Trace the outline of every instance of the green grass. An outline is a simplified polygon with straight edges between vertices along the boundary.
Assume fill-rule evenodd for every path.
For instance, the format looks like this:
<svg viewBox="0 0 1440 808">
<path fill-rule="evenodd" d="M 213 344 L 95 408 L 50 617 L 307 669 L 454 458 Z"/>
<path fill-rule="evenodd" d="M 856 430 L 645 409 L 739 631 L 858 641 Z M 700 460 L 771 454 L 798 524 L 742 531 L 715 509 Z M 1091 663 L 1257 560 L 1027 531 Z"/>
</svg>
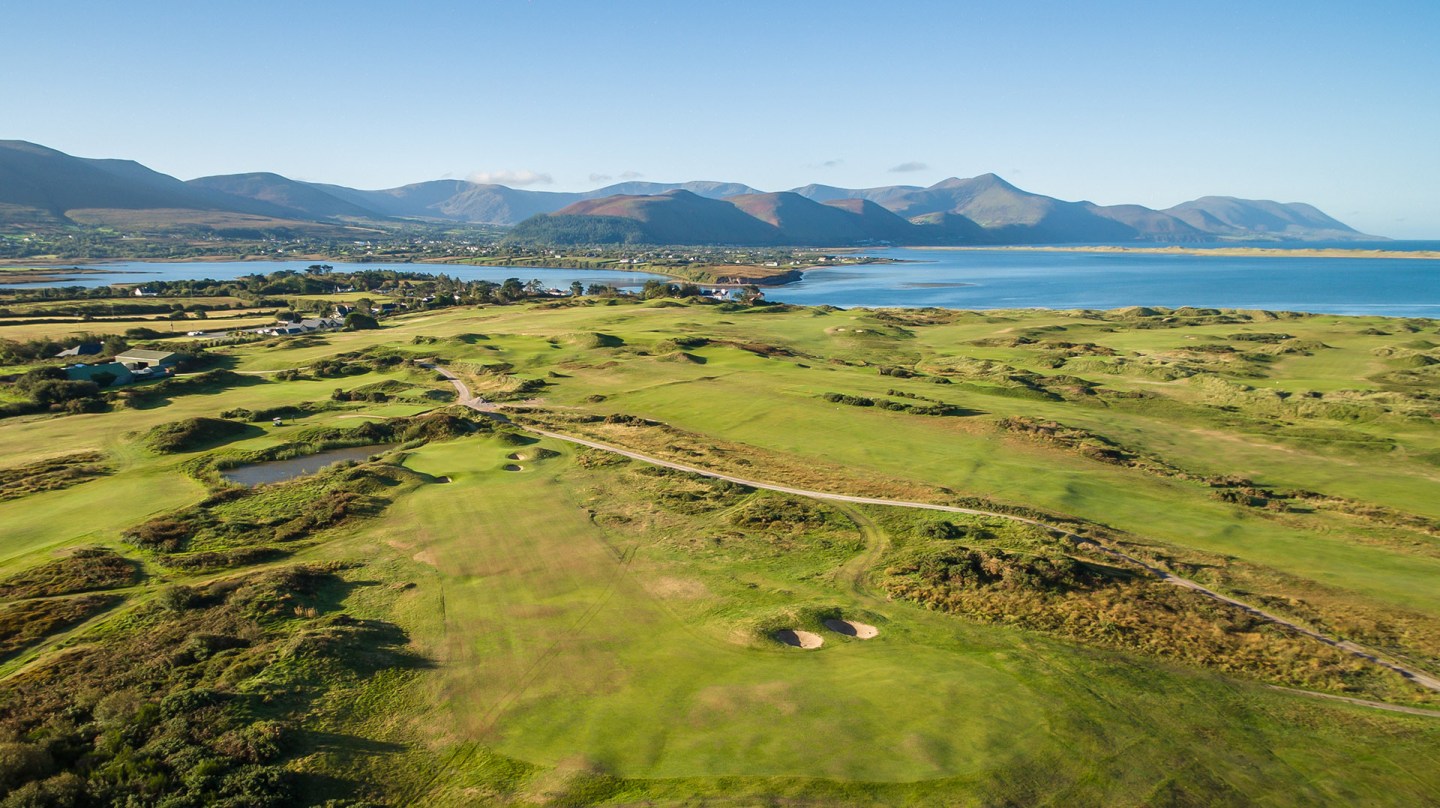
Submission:
<svg viewBox="0 0 1440 808">
<path fill-rule="evenodd" d="M 410 558 L 406 577 L 439 588 L 444 610 L 414 614 L 412 636 L 429 640 L 444 663 L 434 708 L 450 716 L 455 732 L 480 746 L 460 748 L 445 778 L 460 780 L 495 754 L 547 767 L 608 773 L 628 781 L 635 794 L 653 796 L 677 787 L 724 794 L 730 776 L 763 790 L 795 777 L 800 792 L 888 801 L 908 794 L 1020 799 L 1054 793 L 1107 802 L 1166 782 L 1166 768 L 1183 765 L 1193 778 L 1180 787 L 1208 798 L 1266 795 L 1262 782 L 1227 788 L 1261 750 L 1298 753 L 1310 743 L 1287 724 L 1295 714 L 1321 710 L 1335 721 L 1345 710 L 1305 704 L 1215 676 L 1078 648 L 1020 632 L 959 621 L 916 607 L 849 593 L 815 573 L 807 552 L 786 552 L 780 559 L 717 554 L 700 563 L 655 521 L 620 532 L 602 529 L 585 516 L 588 492 L 642 513 L 643 500 L 625 502 L 609 471 L 583 472 L 570 465 L 569 452 L 522 472 L 501 471 L 513 446 L 452 444 L 427 447 L 410 456 L 409 466 L 454 482 L 424 489 L 398 505 L 384 539 Z M 879 639 L 858 642 L 829 633 L 820 652 L 793 651 L 744 632 L 756 617 L 805 605 L 829 605 L 882 626 Z M 1342 792 L 1311 783 L 1292 795 L 1294 800 L 1337 798 Z M 1406 742 L 1371 757 L 1383 769 L 1402 761 Z M 1196 731 L 1220 733 L 1239 746 L 1221 749 L 1197 739 Z M 1338 757 L 1298 764 L 1318 777 Z M 873 785 L 935 780 L 929 787 Z M 1124 751 L 1123 776 L 1109 754 Z M 1033 771 L 1011 783 L 1001 772 Z M 836 781 L 833 786 L 802 783 L 807 777 Z M 441 792 L 461 801 L 460 789 Z M 1418 732 L 1438 729 L 1415 721 Z"/>
<path fill-rule="evenodd" d="M 339 563 L 345 584 L 323 608 L 400 626 L 424 668 L 388 670 L 332 690 L 306 727 L 340 741 L 303 745 L 283 765 L 307 775 L 307 799 L 358 794 L 397 804 L 1154 804 L 1423 804 L 1440 798 L 1433 756 L 1440 720 L 1368 710 L 1267 689 L 1263 676 L 1229 675 L 1122 648 L 1099 648 L 886 599 L 877 585 L 905 520 L 717 486 L 550 442 L 527 443 L 476 435 L 406 449 L 401 463 L 421 475 L 392 491 L 387 509 L 292 544 L 293 562 Z M 568 422 L 614 441 L 774 482 L 912 498 L 976 497 L 1087 521 L 1220 588 L 1431 668 L 1440 667 L 1440 538 L 1396 524 L 1327 512 L 1275 514 L 1218 501 L 1203 483 L 1105 463 L 995 427 L 1001 417 L 1053 418 L 1195 475 L 1241 475 L 1269 488 L 1303 488 L 1435 519 L 1440 430 L 1414 413 L 1434 404 L 1377 375 L 1392 370 L 1374 351 L 1429 334 L 1362 334 L 1386 319 L 1325 317 L 1141 329 L 1131 320 L 1048 312 L 879 316 L 861 311 L 761 312 L 623 305 L 549 308 L 519 306 L 398 316 L 378 331 L 225 349 L 239 371 L 281 371 L 372 346 L 443 360 L 484 392 L 542 378 L 538 407 L 564 419 L 624 413 L 667 423 L 661 428 Z M 424 372 L 399 369 L 333 379 L 277 380 L 167 398 L 146 409 L 0 420 L 0 446 L 7 468 L 97 448 L 115 472 L 74 486 L 0 501 L 0 578 L 51 563 L 66 548 L 99 543 L 140 558 L 153 585 L 131 587 L 125 607 L 26 651 L 42 660 L 56 648 L 102 637 L 176 581 L 196 585 L 245 573 L 172 570 L 120 541 L 124 529 L 202 501 L 208 490 L 185 472 L 197 453 L 165 457 L 140 449 L 135 436 L 183 420 L 329 400 L 332 389 L 445 388 Z M 367 419 L 410 416 L 445 402 L 343 403 L 276 428 L 265 422 L 211 453 L 273 450 L 309 428 L 352 428 Z M 1271 344 L 1231 339 L 1241 332 L 1282 332 L 1335 347 L 1230 365 L 1186 348 L 1217 343 L 1252 352 Z M 927 416 L 828 402 L 825 392 L 887 400 L 892 389 L 976 411 L 976 415 Z M 305 508 L 310 488 L 300 486 L 216 509 L 238 524 Z M 1055 366 L 1056 349 L 1014 338 L 1103 344 L 1148 369 L 1114 374 L 1083 357 Z M 820 617 L 839 613 L 880 627 L 880 637 L 862 642 L 823 629 Z M 786 626 L 821 632 L 825 646 L 803 652 L 774 642 L 768 632 Z M 985 358 L 1013 369 L 931 383 L 941 368 L 973 369 Z M 1349 400 L 1349 416 L 1304 402 L 1336 403 L 1335 391 L 1362 389 L 1393 397 Z M 1436 700 L 1393 677 L 1379 695 L 1417 705 Z M 1089 397 L 1044 377 L 1078 375 L 1105 392 Z M 1182 363 L 1207 380 L 1159 380 Z M 707 337 L 679 362 L 675 337 Z M 285 667 L 274 681 L 304 684 L 307 669 Z M 879 374 L 879 366 L 910 368 L 917 378 Z M 1123 399 L 1140 390 L 1164 399 Z"/>
</svg>

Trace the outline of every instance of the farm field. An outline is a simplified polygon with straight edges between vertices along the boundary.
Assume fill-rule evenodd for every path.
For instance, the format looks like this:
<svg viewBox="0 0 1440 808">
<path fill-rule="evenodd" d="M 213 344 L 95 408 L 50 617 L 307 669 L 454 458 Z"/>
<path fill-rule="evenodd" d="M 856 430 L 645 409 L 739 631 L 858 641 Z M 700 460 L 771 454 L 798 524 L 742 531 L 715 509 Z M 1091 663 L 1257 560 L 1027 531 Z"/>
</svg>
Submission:
<svg viewBox="0 0 1440 808">
<path fill-rule="evenodd" d="M 1440 322 L 1204 310 L 1035 311 L 843 310 L 584 298 L 572 302 L 454 308 L 389 318 L 382 328 L 208 349 L 215 367 L 190 384 L 115 400 L 108 411 L 0 418 L 0 653 L 0 784 L 32 794 L 108 794 L 123 787 L 152 799 L 207 796 L 274 805 L 346 799 L 401 805 L 1427 804 L 1440 800 L 1440 692 L 1394 668 L 1440 674 L 1440 375 Z M 372 459 L 250 489 L 224 483 L 224 469 L 348 446 L 374 446 Z M 973 510 L 962 513 L 818 499 L 670 469 L 563 438 L 568 436 L 719 474 L 809 491 Z M 1159 569 L 1324 637 L 1365 649 L 1384 665 L 1155 576 Z M 437 367 L 477 398 L 467 403 Z"/>
</svg>

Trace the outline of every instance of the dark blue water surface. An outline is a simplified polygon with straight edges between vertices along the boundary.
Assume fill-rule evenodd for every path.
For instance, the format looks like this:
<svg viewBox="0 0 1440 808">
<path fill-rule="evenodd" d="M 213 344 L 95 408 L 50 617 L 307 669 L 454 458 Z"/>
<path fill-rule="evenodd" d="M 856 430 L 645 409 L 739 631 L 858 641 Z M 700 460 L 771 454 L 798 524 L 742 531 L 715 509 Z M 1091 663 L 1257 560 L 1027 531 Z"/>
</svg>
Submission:
<svg viewBox="0 0 1440 808">
<path fill-rule="evenodd" d="M 564 288 L 577 279 L 586 285 L 597 283 L 623 288 L 639 288 L 648 279 L 665 279 L 661 276 L 646 273 L 521 267 L 478 267 L 466 265 L 407 263 L 385 264 L 301 261 L 167 262 L 123 261 L 94 264 L 78 264 L 79 268 L 99 271 L 64 277 L 64 269 L 58 268 L 46 275 L 60 276 L 59 280 L 28 284 L 15 283 L 0 284 L 0 288 L 31 288 L 49 286 L 99 287 L 114 284 L 142 284 L 149 281 L 193 279 L 231 280 L 245 275 L 270 273 L 282 270 L 302 272 L 307 267 L 321 262 L 337 272 L 353 272 L 367 270 L 391 270 L 435 275 L 444 274 L 465 281 L 482 280 L 500 283 L 509 278 L 524 280 L 538 279 L 549 287 Z"/>
<path fill-rule="evenodd" d="M 1440 259 L 1248 257 L 1130 253 L 1049 252 L 1010 250 L 896 249 L 873 251 L 876 256 L 901 259 L 907 263 L 867 265 L 807 271 L 801 282 L 766 291 L 769 300 L 811 305 L 892 307 L 1107 309 L 1136 305 L 1173 307 L 1186 306 L 1402 316 L 1440 317 Z"/>
<path fill-rule="evenodd" d="M 1350 314 L 1440 317 L 1440 260 L 1404 258 L 1324 258 L 990 250 L 896 249 L 872 250 L 873 255 L 905 262 L 808 270 L 801 282 L 765 290 L 769 300 L 810 305 L 893 307 L 1104 309 L 1136 305 L 1261 309 Z M 103 272 L 40 284 L 8 284 L 13 287 L 132 284 L 153 280 L 210 278 L 222 280 L 283 269 L 303 270 L 311 261 L 272 262 L 114 263 L 89 265 Z M 548 286 L 564 288 L 576 280 L 634 289 L 658 275 L 635 272 L 425 264 L 332 264 L 336 271 L 383 269 L 447 275 L 466 280 L 539 279 Z M 1440 249 L 1440 242 L 1385 242 L 1373 244 L 1298 245 L 1394 250 Z"/>
</svg>

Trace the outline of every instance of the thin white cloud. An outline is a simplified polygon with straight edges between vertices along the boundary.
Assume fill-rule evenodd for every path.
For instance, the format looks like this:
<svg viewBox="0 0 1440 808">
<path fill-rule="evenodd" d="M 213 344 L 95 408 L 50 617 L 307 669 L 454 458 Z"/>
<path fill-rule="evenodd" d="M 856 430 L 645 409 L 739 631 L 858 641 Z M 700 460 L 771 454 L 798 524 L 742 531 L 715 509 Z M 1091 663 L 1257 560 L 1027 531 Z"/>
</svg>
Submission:
<svg viewBox="0 0 1440 808">
<path fill-rule="evenodd" d="M 645 176 L 640 172 L 632 170 L 623 171 L 618 177 L 623 180 L 631 180 L 643 178 Z"/>
<path fill-rule="evenodd" d="M 928 165 L 922 162 L 911 161 L 902 163 L 887 170 L 892 173 L 903 173 L 923 171 L 929 169 Z"/>
<path fill-rule="evenodd" d="M 835 159 L 827 160 L 819 164 L 819 167 L 826 168 L 832 168 L 837 167 L 843 164 L 845 160 L 838 158 Z"/>
<path fill-rule="evenodd" d="M 497 184 L 515 187 L 553 183 L 553 179 L 550 174 L 536 172 L 529 170 L 500 170 L 498 171 L 479 171 L 471 173 L 467 178 L 470 182 L 482 184 Z"/>
<path fill-rule="evenodd" d="M 599 173 L 591 173 L 588 178 L 590 182 L 604 182 L 613 179 L 612 175 Z"/>
</svg>

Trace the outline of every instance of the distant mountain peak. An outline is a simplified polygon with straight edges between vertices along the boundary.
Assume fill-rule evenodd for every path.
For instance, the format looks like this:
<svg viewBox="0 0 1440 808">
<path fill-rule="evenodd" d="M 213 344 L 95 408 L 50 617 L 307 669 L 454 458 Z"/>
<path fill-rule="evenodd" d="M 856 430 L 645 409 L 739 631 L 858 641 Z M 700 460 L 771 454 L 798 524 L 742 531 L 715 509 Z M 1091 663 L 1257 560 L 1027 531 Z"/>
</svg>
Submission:
<svg viewBox="0 0 1440 808">
<path fill-rule="evenodd" d="M 945 190 L 957 188 L 966 188 L 978 191 L 991 188 L 995 188 L 1013 191 L 1021 191 L 1017 187 L 1011 184 L 995 173 L 985 173 L 972 178 L 965 179 L 952 177 L 930 186 L 929 190 Z"/>
</svg>

